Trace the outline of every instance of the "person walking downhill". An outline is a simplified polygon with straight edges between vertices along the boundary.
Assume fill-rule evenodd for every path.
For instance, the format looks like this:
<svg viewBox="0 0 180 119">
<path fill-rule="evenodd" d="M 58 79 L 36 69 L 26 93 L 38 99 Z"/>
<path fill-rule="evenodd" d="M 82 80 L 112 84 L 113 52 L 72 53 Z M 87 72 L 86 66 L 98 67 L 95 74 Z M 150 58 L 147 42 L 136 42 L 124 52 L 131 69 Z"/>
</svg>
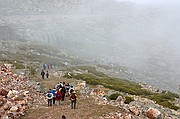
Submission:
<svg viewBox="0 0 180 119">
<path fill-rule="evenodd" d="M 51 89 L 49 89 L 46 95 L 48 100 L 48 106 L 52 106 L 53 95 L 51 91 Z"/>
<path fill-rule="evenodd" d="M 77 96 L 75 91 L 74 90 L 70 97 L 71 103 L 71 108 L 73 109 L 77 108 L 76 107 Z"/>
<path fill-rule="evenodd" d="M 43 69 L 41 72 L 42 79 L 44 79 L 45 73 Z"/>
<path fill-rule="evenodd" d="M 62 100 L 62 95 L 60 91 L 61 90 L 57 90 L 55 97 L 56 105 L 60 105 L 60 101 Z"/>
</svg>

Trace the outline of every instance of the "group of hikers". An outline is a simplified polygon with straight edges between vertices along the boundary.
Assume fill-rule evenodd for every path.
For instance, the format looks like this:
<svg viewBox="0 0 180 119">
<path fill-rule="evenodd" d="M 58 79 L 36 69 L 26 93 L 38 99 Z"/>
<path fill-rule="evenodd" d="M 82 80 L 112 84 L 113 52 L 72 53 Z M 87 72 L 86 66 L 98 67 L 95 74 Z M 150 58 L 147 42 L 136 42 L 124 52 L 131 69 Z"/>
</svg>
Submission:
<svg viewBox="0 0 180 119">
<path fill-rule="evenodd" d="M 71 101 L 71 108 L 73 109 L 77 108 L 76 107 L 77 96 L 75 91 L 72 85 L 71 87 L 70 85 L 65 83 L 66 82 L 59 82 L 53 89 L 49 89 L 46 95 L 48 100 L 48 106 L 56 105 L 60 105 L 63 100 L 64 102 L 65 98 L 65 97 L 69 97 L 69 98 Z"/>
<path fill-rule="evenodd" d="M 45 74 L 45 71 L 43 69 L 41 72 L 42 79 L 46 78 L 45 77 L 46 74 L 46 77 L 48 80 L 49 76 L 49 72 L 47 70 Z"/>
</svg>

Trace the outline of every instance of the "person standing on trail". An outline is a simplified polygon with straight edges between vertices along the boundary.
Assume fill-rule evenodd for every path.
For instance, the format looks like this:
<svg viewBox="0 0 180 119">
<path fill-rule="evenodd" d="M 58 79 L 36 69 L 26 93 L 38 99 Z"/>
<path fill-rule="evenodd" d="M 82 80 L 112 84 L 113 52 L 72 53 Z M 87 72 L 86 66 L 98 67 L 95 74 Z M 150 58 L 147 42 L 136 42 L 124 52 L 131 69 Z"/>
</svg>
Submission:
<svg viewBox="0 0 180 119">
<path fill-rule="evenodd" d="M 42 79 L 44 79 L 45 73 L 43 69 L 41 72 Z"/>
<path fill-rule="evenodd" d="M 71 86 L 68 92 L 70 96 L 72 94 L 74 90 L 73 86 Z"/>
<path fill-rule="evenodd" d="M 46 95 L 48 100 L 48 106 L 52 106 L 53 95 L 51 91 L 51 89 L 49 89 Z"/>
<path fill-rule="evenodd" d="M 66 118 L 63 114 L 62 119 L 66 119 Z"/>
<path fill-rule="evenodd" d="M 66 87 L 65 82 L 63 82 L 63 86 L 61 90 L 62 96 L 62 100 L 63 102 L 65 97 L 66 91 Z"/>
<path fill-rule="evenodd" d="M 43 65 L 43 69 L 46 70 L 47 66 L 47 64 L 45 62 Z"/>
<path fill-rule="evenodd" d="M 61 81 L 60 83 L 59 83 L 54 87 L 59 90 L 59 89 L 63 87 L 63 85 Z"/>
<path fill-rule="evenodd" d="M 60 105 L 60 101 L 62 100 L 62 95 L 60 91 L 61 90 L 57 90 L 56 95 L 55 93 L 55 97 L 56 105 Z"/>
<path fill-rule="evenodd" d="M 51 91 L 53 95 L 53 106 L 55 103 L 55 99 L 56 91 L 55 86 Z"/>
<path fill-rule="evenodd" d="M 47 70 L 46 75 L 47 80 L 49 78 L 49 74 Z"/>
<path fill-rule="evenodd" d="M 69 90 L 71 86 L 70 87 L 69 82 L 66 86 L 66 94 L 67 92 L 66 96 L 69 96 Z"/>
<path fill-rule="evenodd" d="M 71 108 L 73 109 L 77 108 L 76 107 L 77 96 L 75 91 L 74 90 L 70 97 L 71 103 Z"/>
</svg>

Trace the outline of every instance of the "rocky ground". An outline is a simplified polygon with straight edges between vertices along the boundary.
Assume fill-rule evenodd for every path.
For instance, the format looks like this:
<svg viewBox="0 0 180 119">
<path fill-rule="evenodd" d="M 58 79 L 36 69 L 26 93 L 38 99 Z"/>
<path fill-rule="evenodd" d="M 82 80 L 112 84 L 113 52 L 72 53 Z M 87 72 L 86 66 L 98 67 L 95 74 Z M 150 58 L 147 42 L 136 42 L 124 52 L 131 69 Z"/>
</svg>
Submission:
<svg viewBox="0 0 180 119">
<path fill-rule="evenodd" d="M 83 81 L 72 79 L 68 79 L 62 78 L 64 72 L 60 71 L 50 71 L 50 78 L 48 79 L 42 80 L 38 77 L 33 80 L 29 80 L 23 73 L 14 74 L 13 67 L 11 64 L 1 64 L 0 67 L 0 118 L 3 119 L 18 119 L 16 118 L 25 119 L 60 119 L 62 115 L 65 115 L 67 119 L 176 119 L 180 118 L 180 111 L 176 111 L 171 109 L 165 108 L 159 105 L 155 104 L 155 102 L 151 100 L 137 96 L 122 93 L 122 96 L 120 96 L 115 100 L 108 100 L 104 95 L 109 95 L 115 92 L 104 87 L 100 85 L 96 86 L 92 86 L 88 85 Z M 56 106 L 48 107 L 44 91 L 49 90 L 47 89 L 52 88 L 60 81 L 68 83 L 74 86 L 77 92 L 78 98 L 77 105 L 77 109 L 70 109 L 70 102 L 69 97 L 66 97 L 64 102 L 62 102 L 60 106 Z M 130 96 L 135 100 L 127 104 L 125 104 L 125 96 Z"/>
</svg>

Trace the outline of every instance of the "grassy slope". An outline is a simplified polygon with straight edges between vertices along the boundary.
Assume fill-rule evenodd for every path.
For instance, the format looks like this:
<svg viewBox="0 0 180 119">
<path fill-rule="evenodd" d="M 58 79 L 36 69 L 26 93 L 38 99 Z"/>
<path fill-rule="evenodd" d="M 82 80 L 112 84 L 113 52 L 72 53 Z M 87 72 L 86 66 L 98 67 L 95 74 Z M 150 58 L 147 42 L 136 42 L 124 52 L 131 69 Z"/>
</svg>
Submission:
<svg viewBox="0 0 180 119">
<path fill-rule="evenodd" d="M 139 95 L 143 97 L 151 99 L 155 101 L 159 104 L 165 107 L 171 108 L 176 110 L 180 108 L 176 106 L 174 106 L 173 101 L 176 99 L 174 98 L 178 98 L 178 95 L 174 93 L 169 92 L 161 93 L 155 93 L 142 89 L 141 88 L 137 83 L 133 82 L 123 79 L 113 78 L 106 75 L 103 75 L 102 72 L 98 72 L 92 67 L 80 66 L 82 67 L 76 67 L 70 68 L 67 70 L 71 69 L 76 70 L 80 69 L 83 70 L 88 70 L 89 73 L 85 74 L 75 74 L 77 75 L 71 74 L 72 76 L 65 75 L 65 77 L 70 78 L 72 78 L 84 80 L 88 83 L 92 85 L 102 85 L 106 87 L 114 90 L 123 92 L 128 93 L 134 95 Z"/>
</svg>

